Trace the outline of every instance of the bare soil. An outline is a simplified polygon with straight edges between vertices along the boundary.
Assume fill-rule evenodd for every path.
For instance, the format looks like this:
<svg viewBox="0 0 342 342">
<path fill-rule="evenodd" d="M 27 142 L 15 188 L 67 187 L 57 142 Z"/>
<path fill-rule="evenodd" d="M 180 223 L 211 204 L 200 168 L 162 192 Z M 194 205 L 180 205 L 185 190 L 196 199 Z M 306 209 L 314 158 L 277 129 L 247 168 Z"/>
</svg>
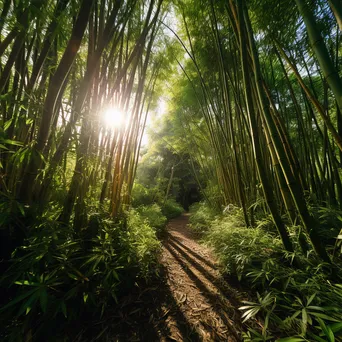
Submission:
<svg viewBox="0 0 342 342">
<path fill-rule="evenodd" d="M 241 324 L 240 313 L 237 308 L 240 304 L 239 292 L 227 283 L 220 272 L 218 265 L 210 250 L 196 241 L 196 237 L 187 226 L 189 216 L 185 214 L 180 217 L 170 221 L 168 225 L 168 233 L 163 242 L 163 249 L 161 259 L 161 277 L 148 286 L 140 289 L 135 293 L 131 294 L 124 299 L 113 319 L 112 332 L 116 331 L 111 341 L 144 341 L 148 342 L 161 341 L 241 341 Z"/>
</svg>

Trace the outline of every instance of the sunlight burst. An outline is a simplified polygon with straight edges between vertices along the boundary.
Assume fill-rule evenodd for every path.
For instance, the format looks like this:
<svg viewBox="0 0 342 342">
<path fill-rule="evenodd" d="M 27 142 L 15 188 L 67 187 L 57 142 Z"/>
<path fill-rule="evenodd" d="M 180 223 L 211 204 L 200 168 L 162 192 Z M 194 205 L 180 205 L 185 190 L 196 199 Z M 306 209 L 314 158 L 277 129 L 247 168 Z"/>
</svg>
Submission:
<svg viewBox="0 0 342 342">
<path fill-rule="evenodd" d="M 118 128 L 124 125 L 125 123 L 125 115 L 123 111 L 116 107 L 110 107 L 105 110 L 103 118 L 106 125 L 107 126 L 110 128 Z"/>
</svg>

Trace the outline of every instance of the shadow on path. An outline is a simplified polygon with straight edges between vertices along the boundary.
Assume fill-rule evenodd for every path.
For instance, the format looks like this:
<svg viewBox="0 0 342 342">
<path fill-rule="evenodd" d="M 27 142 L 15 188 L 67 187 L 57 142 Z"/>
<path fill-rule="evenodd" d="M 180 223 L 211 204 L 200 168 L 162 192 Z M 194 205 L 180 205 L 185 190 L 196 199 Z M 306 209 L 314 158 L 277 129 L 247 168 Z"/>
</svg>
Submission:
<svg viewBox="0 0 342 342">
<path fill-rule="evenodd" d="M 187 263 L 186 267 L 190 270 L 189 267 L 193 266 L 196 270 L 202 274 L 205 278 L 215 286 L 220 293 L 221 296 L 226 299 L 230 299 L 228 300 L 235 305 L 239 305 L 239 301 L 232 292 L 232 290 L 224 280 L 223 278 L 217 276 L 217 268 L 214 266 L 209 266 L 209 269 L 202 266 L 197 259 L 199 259 L 203 262 L 208 265 L 208 264 L 213 265 L 213 264 L 209 262 L 203 261 L 200 258 L 193 256 L 197 253 L 191 252 L 192 256 L 177 245 L 182 245 L 177 241 L 173 242 L 173 239 L 170 239 L 168 242 L 171 247 L 178 252 L 183 260 L 179 261 L 184 263 L 184 258 Z"/>
<path fill-rule="evenodd" d="M 219 271 L 209 249 L 197 243 L 194 234 L 187 228 L 188 216 L 183 215 L 178 218 L 170 221 L 168 227 L 168 234 L 162 242 L 163 250 L 161 258 L 160 277 L 149 284 L 135 289 L 135 293 L 131 293 L 121 301 L 111 317 L 111 323 L 109 329 L 113 341 L 144 341 L 148 342 L 169 341 L 185 342 L 210 341 L 240 341 L 241 322 L 240 313 L 237 309 L 239 302 L 237 291 L 226 282 Z M 106 321 L 108 328 L 108 317 Z"/>
<path fill-rule="evenodd" d="M 114 341 L 144 341 L 148 342 L 159 341 L 179 341 L 196 342 L 202 340 L 194 326 L 189 322 L 182 311 L 178 302 L 167 283 L 167 274 L 165 268 L 161 268 L 161 279 L 156 280 L 156 284 L 152 284 L 146 288 L 139 294 L 135 294 L 127 297 L 118 310 L 118 314 L 112 316 L 112 324 L 111 328 L 115 336 Z"/>
<path fill-rule="evenodd" d="M 182 249 L 186 250 L 187 253 L 192 255 L 194 258 L 198 259 L 204 263 L 209 267 L 216 269 L 217 265 L 214 264 L 214 263 L 207 259 L 202 256 L 195 251 L 191 249 L 177 239 L 170 235 L 169 238 L 169 242 L 174 243 L 175 243 L 181 247 Z"/>
<path fill-rule="evenodd" d="M 190 265 L 184 262 L 182 258 L 178 256 L 176 252 L 171 249 L 168 245 L 164 244 L 165 247 L 170 253 L 174 258 L 182 267 L 192 281 L 200 291 L 201 295 L 205 298 L 205 302 L 209 304 L 209 308 L 212 312 L 211 314 L 214 316 L 218 316 L 217 318 L 222 320 L 226 328 L 233 334 L 235 338 L 239 338 L 233 326 L 233 323 L 229 317 L 232 312 L 232 308 L 227 301 L 225 302 L 221 295 L 212 289 L 208 288 L 208 286 L 201 280 L 200 276 L 196 275 L 193 269 L 190 267 L 195 265 L 194 264 Z M 202 269 L 202 272 L 206 274 L 205 277 L 209 274 Z M 210 333 L 217 333 L 217 331 L 210 331 Z"/>
</svg>

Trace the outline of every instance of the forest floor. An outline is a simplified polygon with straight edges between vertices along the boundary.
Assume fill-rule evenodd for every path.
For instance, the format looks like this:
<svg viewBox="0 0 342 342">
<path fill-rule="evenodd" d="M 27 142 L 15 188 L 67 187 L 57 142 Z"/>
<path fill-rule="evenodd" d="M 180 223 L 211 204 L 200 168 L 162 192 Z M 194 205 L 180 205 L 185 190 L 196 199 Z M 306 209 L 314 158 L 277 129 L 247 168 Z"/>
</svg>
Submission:
<svg viewBox="0 0 342 342">
<path fill-rule="evenodd" d="M 168 225 L 168 233 L 162 241 L 163 247 L 161 258 L 161 277 L 148 286 L 138 289 L 136 293 L 128 295 L 120 304 L 113 318 L 112 332 L 116 335 L 113 341 L 144 341 L 148 342 L 161 341 L 241 341 L 241 320 L 238 308 L 241 304 L 241 293 L 226 281 L 219 270 L 217 262 L 209 249 L 198 243 L 195 235 L 187 226 L 189 217 L 186 213 L 181 216 L 170 221 Z"/>
</svg>

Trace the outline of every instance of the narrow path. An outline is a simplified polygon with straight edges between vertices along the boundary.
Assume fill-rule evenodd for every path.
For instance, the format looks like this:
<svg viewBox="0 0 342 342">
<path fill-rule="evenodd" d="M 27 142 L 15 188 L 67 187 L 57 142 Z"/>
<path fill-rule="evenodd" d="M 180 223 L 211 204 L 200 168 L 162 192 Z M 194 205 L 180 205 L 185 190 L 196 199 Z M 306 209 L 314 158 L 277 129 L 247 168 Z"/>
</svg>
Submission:
<svg viewBox="0 0 342 342">
<path fill-rule="evenodd" d="M 168 225 L 168 234 L 163 243 L 163 249 L 161 259 L 161 280 L 147 288 L 143 289 L 139 294 L 130 294 L 123 302 L 120 309 L 113 319 L 117 321 L 116 326 L 120 331 L 113 341 L 136 341 L 157 342 L 175 341 L 179 342 L 188 341 L 240 341 L 241 337 L 239 305 L 238 292 L 224 280 L 218 268 L 217 262 L 208 249 L 196 242 L 196 238 L 187 226 L 189 216 L 185 214 L 180 217 L 170 221 Z"/>
<path fill-rule="evenodd" d="M 167 283 L 179 306 L 179 310 L 183 313 L 184 317 L 191 326 L 197 333 L 198 340 L 203 341 L 235 341 L 239 340 L 239 329 L 237 324 L 240 320 L 239 313 L 235 305 L 237 305 L 236 293 L 227 283 L 222 277 L 219 271 L 215 260 L 208 249 L 196 242 L 194 236 L 187 226 L 188 220 L 188 215 L 184 215 L 176 219 L 170 221 L 168 228 L 169 234 L 163 245 L 162 263 L 166 267 L 168 279 Z M 174 323 L 174 319 L 171 315 L 167 320 L 174 339 L 178 341 L 182 341 L 182 334 Z"/>
</svg>

